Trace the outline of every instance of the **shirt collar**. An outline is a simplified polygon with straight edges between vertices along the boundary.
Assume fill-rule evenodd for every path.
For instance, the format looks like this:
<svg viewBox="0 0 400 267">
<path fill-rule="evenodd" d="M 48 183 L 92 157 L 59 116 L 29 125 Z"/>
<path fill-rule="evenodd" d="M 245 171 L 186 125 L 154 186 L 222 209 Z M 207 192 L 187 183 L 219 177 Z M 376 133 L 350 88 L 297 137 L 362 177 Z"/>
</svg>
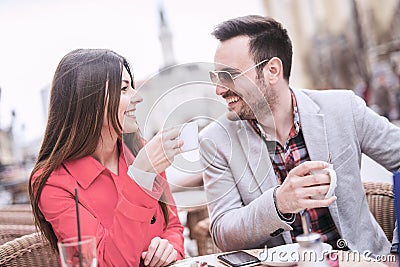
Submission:
<svg viewBox="0 0 400 267">
<path fill-rule="evenodd" d="M 95 179 L 104 171 L 109 171 L 107 168 L 94 158 L 90 155 L 74 160 L 70 160 L 63 163 L 66 169 L 76 180 L 84 189 L 88 188 Z M 121 165 L 123 162 L 125 167 L 126 165 L 125 160 L 125 156 L 122 150 L 129 150 L 122 145 L 118 141 L 120 149 L 119 162 L 118 167 L 119 165 L 119 171 L 124 171 L 124 168 L 121 168 Z"/>
<path fill-rule="evenodd" d="M 79 184 L 85 189 L 89 187 L 92 182 L 107 168 L 104 166 L 94 158 L 91 156 L 86 156 L 79 159 L 66 161 L 63 164 L 72 177 L 74 177 Z"/>
<path fill-rule="evenodd" d="M 296 133 L 298 134 L 301 128 L 301 126 L 299 114 L 298 110 L 297 101 L 295 96 L 292 90 L 290 90 L 291 94 L 293 110 L 293 123 Z"/>
</svg>

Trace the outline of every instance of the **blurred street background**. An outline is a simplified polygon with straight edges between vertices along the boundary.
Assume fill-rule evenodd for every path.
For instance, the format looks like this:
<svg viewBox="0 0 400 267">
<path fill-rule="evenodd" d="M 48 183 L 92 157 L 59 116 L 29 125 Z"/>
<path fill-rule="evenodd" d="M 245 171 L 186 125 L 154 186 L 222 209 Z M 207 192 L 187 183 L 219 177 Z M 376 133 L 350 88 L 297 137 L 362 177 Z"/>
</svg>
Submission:
<svg viewBox="0 0 400 267">
<path fill-rule="evenodd" d="M 252 14 L 271 16 L 282 23 L 288 30 L 293 42 L 294 54 L 291 81 L 293 87 L 321 90 L 330 89 L 349 89 L 361 96 L 372 109 L 398 125 L 400 118 L 400 0 L 247 0 L 204 0 L 200 1 L 160 0 L 104 0 L 96 1 L 60 0 L 56 1 L 46 0 L 0 0 L 0 130 L 0 206 L 15 203 L 27 203 L 27 181 L 40 145 L 46 121 L 50 83 L 55 69 L 63 55 L 77 48 L 109 48 L 126 57 L 132 64 L 137 87 L 145 100 L 138 108 L 138 119 L 144 136 L 149 139 L 162 127 L 168 124 L 174 125 L 196 120 L 201 128 L 224 112 L 224 106 L 214 94 L 214 89 L 208 80 L 208 71 L 213 69 L 213 57 L 217 42 L 210 34 L 214 26 L 227 19 Z M 178 168 L 171 168 L 169 172 L 175 184 L 182 185 L 193 175 L 194 179 L 199 179 L 198 154 L 193 154 L 184 158 L 193 168 L 189 175 Z M 371 173 L 372 168 L 368 171 L 370 160 L 363 161 L 365 173 Z M 191 186 L 200 186 L 202 182 L 198 180 Z"/>
</svg>

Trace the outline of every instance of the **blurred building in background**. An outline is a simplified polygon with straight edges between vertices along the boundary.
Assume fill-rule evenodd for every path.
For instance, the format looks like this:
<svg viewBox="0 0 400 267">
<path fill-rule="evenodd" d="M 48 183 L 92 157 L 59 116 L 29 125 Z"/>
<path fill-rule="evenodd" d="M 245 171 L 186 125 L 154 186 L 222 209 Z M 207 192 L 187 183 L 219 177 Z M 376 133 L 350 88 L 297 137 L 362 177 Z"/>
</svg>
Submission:
<svg viewBox="0 0 400 267">
<path fill-rule="evenodd" d="M 266 15 L 272 16 L 283 24 L 287 28 L 292 39 L 294 50 L 292 77 L 291 85 L 319 89 L 338 88 L 353 89 L 361 96 L 375 109 L 383 115 L 374 98 L 378 89 L 378 77 L 384 75 L 389 91 L 391 106 L 390 118 L 395 119 L 400 116 L 400 95 L 399 91 L 400 63 L 400 0 L 388 0 L 383 2 L 371 0 L 303 0 L 299 1 L 285 0 L 263 0 Z M 398 94 L 399 101 L 395 100 Z"/>
<path fill-rule="evenodd" d="M 13 159 L 12 154 L 12 138 L 11 133 L 9 129 L 1 129 L 0 127 L 0 166 L 11 163 Z M 1 104 L 1 86 L 0 88 L 0 106 Z M 1 112 L 0 114 L 0 121 L 1 119 Z"/>
<path fill-rule="evenodd" d="M 11 122 L 6 128 L 2 129 L 0 127 L 0 207 L 6 204 L 13 203 L 25 203 L 28 201 L 26 189 L 27 173 L 26 168 L 24 168 L 24 156 L 22 152 L 23 150 L 21 144 L 24 140 L 19 139 L 19 133 L 24 131 L 23 127 L 20 129 L 15 129 L 16 112 L 12 109 L 11 114 Z M 1 104 L 1 87 L 0 89 L 0 106 Z M 0 118 L 1 120 L 1 113 Z"/>
<path fill-rule="evenodd" d="M 10 164 L 10 163 L 14 162 L 14 160 L 12 150 L 12 136 L 10 131 L 2 129 L 0 129 L 0 165 Z"/>
<path fill-rule="evenodd" d="M 15 162 L 16 153 L 14 143 L 14 135 L 13 131 L 15 119 L 16 115 L 14 110 L 12 110 L 11 113 L 11 120 L 10 125 L 3 129 L 0 128 L 0 180 L 1 178 L 1 173 L 3 169 L 3 166 L 11 164 Z M 1 104 L 1 86 L 0 88 L 0 106 Z M 1 113 L 0 115 L 0 121 L 1 119 Z"/>
<path fill-rule="evenodd" d="M 263 0 L 266 14 L 273 17 L 282 23 L 288 30 L 294 46 L 294 59 L 293 82 L 305 87 L 318 88 L 352 88 L 359 78 L 368 79 L 374 70 L 374 64 L 381 62 L 388 64 L 394 62 L 398 64 L 400 48 L 400 0 L 387 0 L 384 5 L 380 2 L 372 0 L 327 0 L 323 1 L 311 0 L 294 1 L 290 0 Z"/>
<path fill-rule="evenodd" d="M 163 7 L 159 5 L 159 36 L 164 62 L 157 73 L 145 80 L 135 82 L 140 94 L 144 100 L 139 106 L 137 113 L 138 121 L 144 137 L 148 140 L 157 133 L 162 128 L 174 126 L 191 121 L 196 120 L 201 128 L 225 112 L 225 104 L 221 104 L 221 100 L 215 94 L 215 88 L 210 82 L 208 72 L 214 68 L 213 63 L 198 62 L 183 64 L 176 64 L 176 60 L 174 55 L 173 38 L 172 32 L 169 27 Z"/>
</svg>

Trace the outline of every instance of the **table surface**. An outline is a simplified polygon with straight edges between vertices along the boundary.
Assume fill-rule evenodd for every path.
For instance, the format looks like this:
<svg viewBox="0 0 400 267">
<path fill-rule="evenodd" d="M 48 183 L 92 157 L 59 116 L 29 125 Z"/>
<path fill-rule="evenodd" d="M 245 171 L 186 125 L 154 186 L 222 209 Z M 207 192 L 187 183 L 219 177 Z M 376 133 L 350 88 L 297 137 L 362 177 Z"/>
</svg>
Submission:
<svg viewBox="0 0 400 267">
<path fill-rule="evenodd" d="M 339 261 L 339 267 L 358 267 L 371 266 L 377 267 L 398 266 L 398 262 L 378 262 L 370 258 L 364 257 L 360 255 L 351 252 L 343 251 L 334 251 Z M 210 265 L 217 267 L 225 267 L 227 266 L 221 263 L 217 260 L 217 254 L 212 254 L 190 258 L 179 261 L 172 265 L 174 267 L 189 267 L 191 262 L 197 261 L 201 262 L 205 262 Z M 252 250 L 245 250 L 253 255 L 257 256 L 261 250 L 259 249 Z M 260 264 L 256 266 L 269 266 L 264 264 Z M 393 254 L 389 256 L 394 256 Z"/>
</svg>

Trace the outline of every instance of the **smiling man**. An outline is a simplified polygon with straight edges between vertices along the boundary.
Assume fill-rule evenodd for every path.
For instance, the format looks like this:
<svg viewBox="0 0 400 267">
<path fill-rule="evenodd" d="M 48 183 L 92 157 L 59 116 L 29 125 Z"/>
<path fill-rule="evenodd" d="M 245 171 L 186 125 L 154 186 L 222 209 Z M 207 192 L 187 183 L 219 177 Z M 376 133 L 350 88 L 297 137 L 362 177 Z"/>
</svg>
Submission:
<svg viewBox="0 0 400 267">
<path fill-rule="evenodd" d="M 225 21 L 216 27 L 212 34 L 220 41 L 215 54 L 215 70 L 210 72 L 210 77 L 216 88 L 216 94 L 224 98 L 228 107 L 227 115 L 212 123 L 201 132 L 201 143 L 202 161 L 205 167 L 204 178 L 211 220 L 211 233 L 218 247 L 224 250 L 248 249 L 294 242 L 297 235 L 303 233 L 299 213 L 307 209 L 311 218 L 312 231 L 321 234 L 322 241 L 330 244 L 335 248 L 343 248 L 340 241 L 345 240 L 347 245 L 344 249 L 350 249 L 362 252 L 367 250 L 380 255 L 390 253 L 390 243 L 369 211 L 360 175 L 361 154 L 364 153 L 391 171 L 400 168 L 400 129 L 367 107 L 364 101 L 348 90 L 300 90 L 289 86 L 292 58 L 292 44 L 286 30 L 282 25 L 271 18 L 256 16 L 247 16 Z M 317 195 L 325 195 L 329 189 L 330 177 L 328 173 L 318 171 L 327 167 L 329 162 L 337 173 L 337 186 L 333 196 L 316 200 Z"/>
</svg>

